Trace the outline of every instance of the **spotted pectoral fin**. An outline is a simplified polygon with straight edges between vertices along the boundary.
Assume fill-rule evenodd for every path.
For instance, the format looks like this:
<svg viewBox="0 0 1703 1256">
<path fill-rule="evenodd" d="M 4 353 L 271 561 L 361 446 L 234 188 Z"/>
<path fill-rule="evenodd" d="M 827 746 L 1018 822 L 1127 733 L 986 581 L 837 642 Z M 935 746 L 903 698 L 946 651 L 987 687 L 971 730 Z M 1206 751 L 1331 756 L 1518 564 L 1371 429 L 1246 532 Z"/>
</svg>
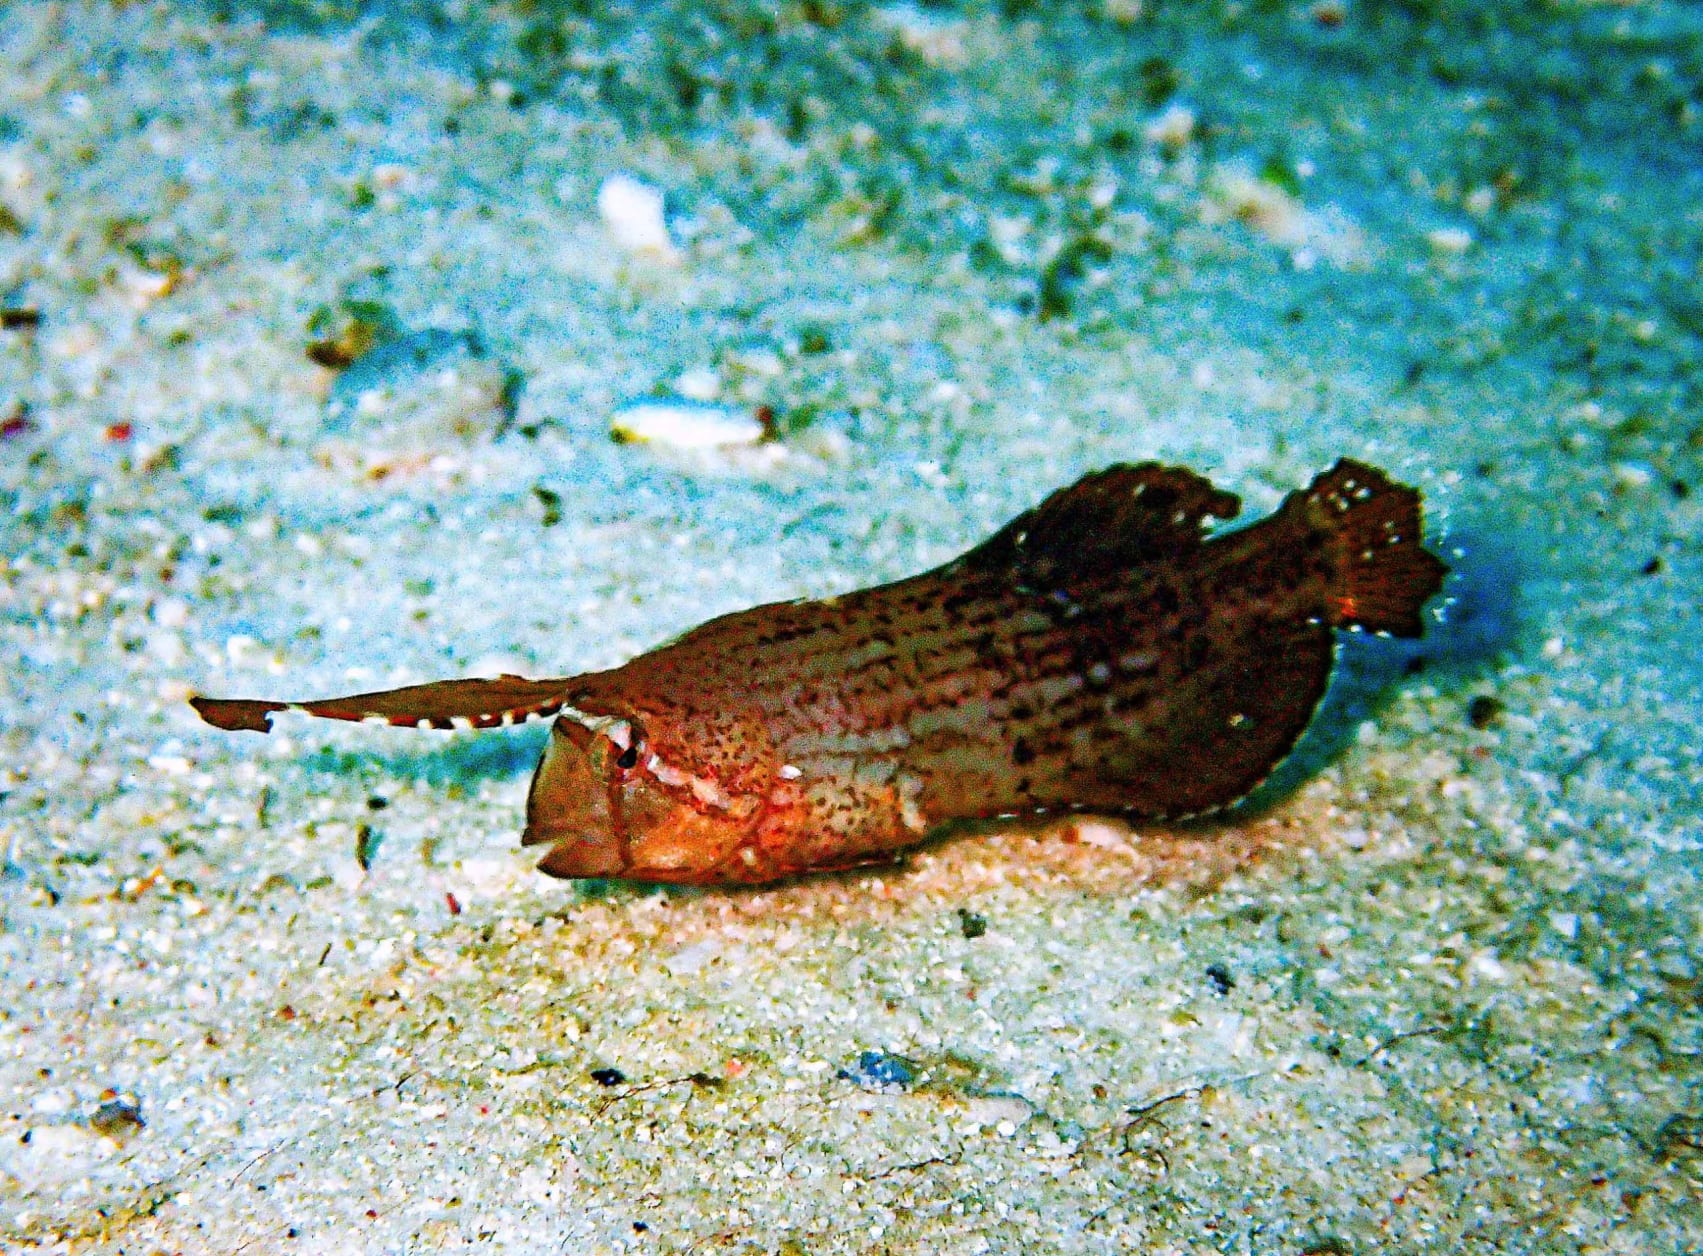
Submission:
<svg viewBox="0 0 1703 1256">
<path fill-rule="evenodd" d="M 1238 802 L 1260 784 L 1292 750 L 1326 691 L 1335 651 L 1335 639 L 1328 623 L 1301 620 L 1215 638 L 1202 661 L 1159 694 L 1145 694 L 1141 704 L 1120 704 L 1112 693 L 1114 712 L 1073 755 L 1069 778 L 1061 791 L 1065 801 L 1154 819 L 1179 819 L 1216 811 Z"/>
<path fill-rule="evenodd" d="M 306 702 L 194 697 L 189 702 L 205 722 L 223 729 L 269 732 L 272 713 L 291 710 L 319 717 L 350 721 L 377 721 L 401 727 L 460 728 L 490 728 L 550 715 L 563 706 L 572 680 L 566 679 L 531 680 L 511 674 L 492 678 L 441 681 L 388 690 Z"/>
<path fill-rule="evenodd" d="M 954 564 L 985 572 L 1010 572 L 1021 584 L 1039 587 L 1068 585 L 1079 577 L 1177 556 L 1200 546 L 1206 520 L 1234 518 L 1240 507 L 1239 498 L 1186 469 L 1153 463 L 1121 464 L 1091 474 L 1058 491 L 1010 523 Z"/>
</svg>

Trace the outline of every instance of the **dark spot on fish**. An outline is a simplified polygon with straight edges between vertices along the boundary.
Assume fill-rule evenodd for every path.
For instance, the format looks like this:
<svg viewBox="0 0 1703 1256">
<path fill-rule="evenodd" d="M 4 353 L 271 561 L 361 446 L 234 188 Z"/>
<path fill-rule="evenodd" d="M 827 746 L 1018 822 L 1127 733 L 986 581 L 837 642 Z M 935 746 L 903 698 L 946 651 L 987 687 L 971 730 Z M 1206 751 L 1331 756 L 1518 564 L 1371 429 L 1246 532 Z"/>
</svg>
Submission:
<svg viewBox="0 0 1703 1256">
<path fill-rule="evenodd" d="M 602 1087 L 612 1087 L 625 1082 L 626 1076 L 621 1070 L 611 1067 L 600 1067 L 590 1071 L 590 1078 Z"/>
</svg>

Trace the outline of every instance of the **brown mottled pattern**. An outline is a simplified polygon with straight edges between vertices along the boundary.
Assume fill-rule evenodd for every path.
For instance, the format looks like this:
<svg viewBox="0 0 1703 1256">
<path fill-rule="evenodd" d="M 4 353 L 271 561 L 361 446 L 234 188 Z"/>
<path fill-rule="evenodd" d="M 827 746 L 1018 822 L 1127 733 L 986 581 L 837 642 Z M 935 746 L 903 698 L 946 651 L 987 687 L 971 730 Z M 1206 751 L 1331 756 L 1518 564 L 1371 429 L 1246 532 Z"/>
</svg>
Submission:
<svg viewBox="0 0 1703 1256">
<path fill-rule="evenodd" d="M 810 870 L 851 866 L 913 843 L 944 821 L 1052 809 L 1093 809 L 1158 819 L 1226 807 L 1257 784 L 1293 746 L 1327 687 L 1337 626 L 1417 635 L 1421 604 L 1439 587 L 1444 566 L 1421 548 L 1418 494 L 1346 459 L 1255 526 L 1203 541 L 1204 522 L 1234 516 L 1238 501 L 1187 470 L 1149 465 L 1111 467 L 1055 494 L 958 560 L 911 579 L 822 601 L 774 604 L 719 618 L 615 670 L 559 681 L 459 681 L 300 707 L 331 717 L 491 721 L 558 705 L 564 708 L 531 789 L 525 842 L 553 844 L 540 867 L 556 876 L 612 875 L 692 883 L 759 882 Z M 227 727 L 261 727 L 277 703 L 197 701 L 204 716 Z M 515 710 L 492 712 L 495 696 L 515 699 Z"/>
<path fill-rule="evenodd" d="M 809 824 L 792 823 L 786 859 L 795 868 L 847 863 L 910 844 L 942 821 L 1051 809 L 1093 809 L 1153 818 L 1189 815 L 1229 805 L 1262 780 L 1296 741 L 1326 687 L 1333 657 L 1339 575 L 1334 519 L 1309 510 L 1310 495 L 1294 493 L 1278 513 L 1253 527 L 1202 542 L 1203 515 L 1234 513 L 1235 500 L 1187 472 L 1149 467 L 1113 468 L 1065 492 L 1099 491 L 1085 520 L 1045 519 L 1054 498 L 960 560 L 912 579 L 823 601 L 775 604 L 717 619 L 614 673 L 658 754 L 744 787 L 787 763 L 800 770 Z M 1085 532 L 1103 521 L 1106 498 L 1126 499 L 1136 485 L 1165 490 L 1158 510 L 1124 511 L 1120 529 Z M 1025 564 L 1025 548 L 1044 538 L 1053 550 Z"/>
</svg>

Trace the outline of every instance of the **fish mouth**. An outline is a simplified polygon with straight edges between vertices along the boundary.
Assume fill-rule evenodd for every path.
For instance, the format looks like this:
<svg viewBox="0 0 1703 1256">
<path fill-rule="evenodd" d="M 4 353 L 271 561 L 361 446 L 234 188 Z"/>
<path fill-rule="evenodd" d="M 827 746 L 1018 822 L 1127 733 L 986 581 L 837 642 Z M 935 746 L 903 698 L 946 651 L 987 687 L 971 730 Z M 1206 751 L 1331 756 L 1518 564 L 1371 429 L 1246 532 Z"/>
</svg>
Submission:
<svg viewBox="0 0 1703 1256">
<path fill-rule="evenodd" d="M 526 805 L 527 824 L 520 838 L 523 846 L 552 844 L 537 867 L 547 875 L 564 879 L 618 876 L 628 865 L 628 853 L 612 807 L 604 759 L 607 754 L 608 727 L 593 730 L 577 719 L 559 717 L 552 725 L 551 736 L 532 778 Z"/>
<path fill-rule="evenodd" d="M 523 846 L 554 842 L 553 846 L 536 865 L 540 872 L 557 879 L 574 879 L 620 877 L 626 869 L 624 853 L 612 835 L 605 837 L 583 834 L 567 835 L 539 832 L 529 826 L 522 836 Z"/>
</svg>

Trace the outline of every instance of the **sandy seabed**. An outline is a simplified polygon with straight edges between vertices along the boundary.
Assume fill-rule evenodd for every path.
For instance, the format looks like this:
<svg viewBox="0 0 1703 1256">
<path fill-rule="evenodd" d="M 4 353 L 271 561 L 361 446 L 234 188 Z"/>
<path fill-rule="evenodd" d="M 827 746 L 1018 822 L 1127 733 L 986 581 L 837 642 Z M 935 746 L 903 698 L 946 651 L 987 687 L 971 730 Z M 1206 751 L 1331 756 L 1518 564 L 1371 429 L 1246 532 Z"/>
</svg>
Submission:
<svg viewBox="0 0 1703 1256">
<path fill-rule="evenodd" d="M 910 4 L 232 3 L 11 4 L 0 9 L 0 981 L 0 1246 L 19 1252 L 1694 1252 L 1703 1247 L 1703 900 L 1697 889 L 1703 710 L 1703 15 L 1684 3 Z M 1373 461 L 1424 490 L 1434 545 L 1455 570 L 1422 644 L 1345 639 L 1338 681 L 1306 743 L 1255 804 L 1206 827 L 1137 830 L 1099 819 L 1001 830 L 928 847 L 900 868 L 727 893 L 547 881 L 513 845 L 539 727 L 488 734 L 387 732 L 284 717 L 271 738 L 219 734 L 194 720 L 191 692 L 309 696 L 505 669 L 546 676 L 613 665 L 717 612 L 888 580 L 945 560 L 1085 469 L 1153 457 L 1209 473 L 1259 515 L 1342 454 Z"/>
</svg>

